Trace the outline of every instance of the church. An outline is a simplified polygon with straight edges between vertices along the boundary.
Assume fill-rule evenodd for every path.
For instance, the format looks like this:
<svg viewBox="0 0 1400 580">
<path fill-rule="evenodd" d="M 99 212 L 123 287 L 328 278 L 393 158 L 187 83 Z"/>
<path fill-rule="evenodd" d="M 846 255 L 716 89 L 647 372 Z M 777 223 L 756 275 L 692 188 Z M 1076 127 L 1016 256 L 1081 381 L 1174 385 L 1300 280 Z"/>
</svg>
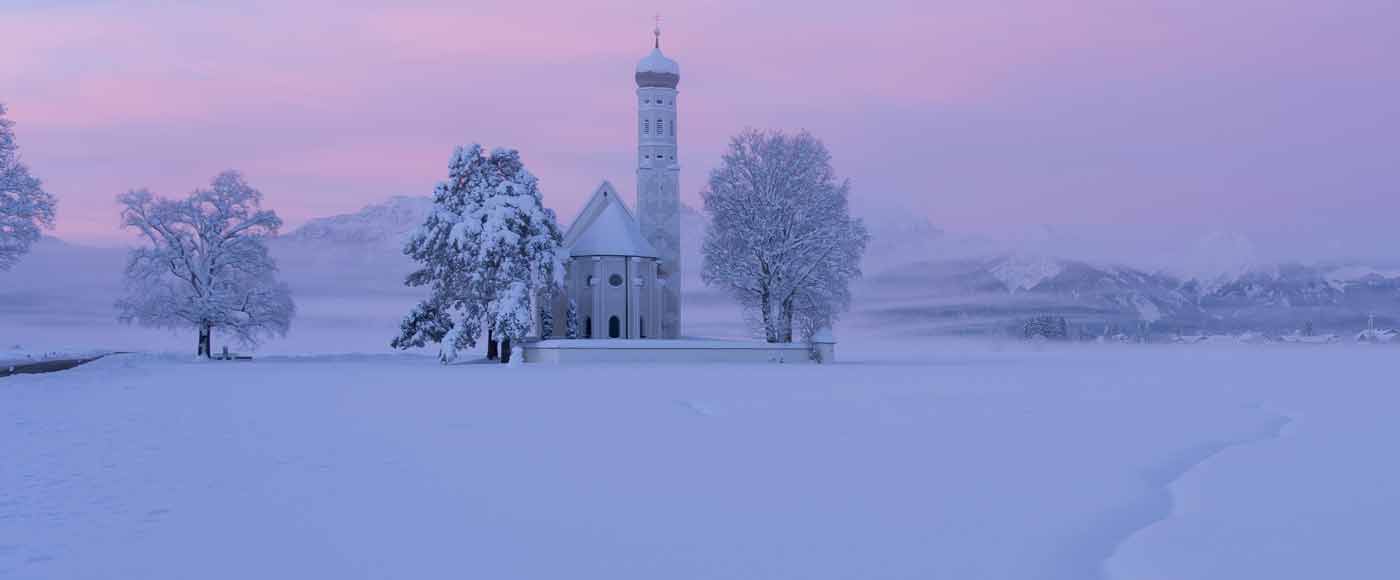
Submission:
<svg viewBox="0 0 1400 580">
<path fill-rule="evenodd" d="M 611 182 L 602 181 L 568 227 L 563 237 L 564 289 L 549 308 L 553 318 L 550 335 L 522 344 L 525 363 L 615 362 L 770 362 L 803 363 L 834 361 L 834 341 L 826 331 L 809 344 L 689 337 L 682 339 L 681 256 L 677 106 L 679 65 L 661 52 L 658 26 L 652 51 L 637 64 L 635 72 L 637 119 L 636 186 L 635 205 L 629 205 Z M 569 335 L 569 312 L 572 305 L 577 335 Z"/>
<path fill-rule="evenodd" d="M 658 26 L 653 50 L 637 64 L 635 75 L 637 112 L 637 158 L 635 215 L 610 182 L 602 182 L 568 228 L 563 239 L 565 274 L 564 292 L 551 307 L 555 322 L 551 338 L 567 338 L 567 313 L 571 302 L 576 312 L 578 338 L 607 339 L 672 339 L 681 337 L 681 284 L 679 166 L 677 159 L 677 87 L 680 79 L 678 63 L 662 54 Z"/>
</svg>

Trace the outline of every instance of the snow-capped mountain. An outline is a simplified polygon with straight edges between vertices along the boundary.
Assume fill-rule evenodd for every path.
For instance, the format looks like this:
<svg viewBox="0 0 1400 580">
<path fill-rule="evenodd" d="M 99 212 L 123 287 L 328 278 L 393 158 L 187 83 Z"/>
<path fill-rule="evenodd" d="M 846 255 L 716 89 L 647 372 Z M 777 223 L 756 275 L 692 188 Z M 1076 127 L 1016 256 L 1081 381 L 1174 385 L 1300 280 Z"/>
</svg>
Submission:
<svg viewBox="0 0 1400 580">
<path fill-rule="evenodd" d="M 1133 327 L 1200 312 L 1190 294 L 1181 290 L 1180 282 L 1168 276 L 1117 266 L 1101 266 L 1082 261 L 1016 254 L 987 257 L 926 260 L 890 269 L 863 280 L 859 288 L 864 301 L 860 308 L 878 324 L 911 324 L 910 331 L 922 333 L 1009 333 L 1030 317 L 1049 314 L 1065 317 L 1078 332 L 1102 332 L 1105 327 Z"/>
<path fill-rule="evenodd" d="M 1350 331 L 1363 325 L 1372 313 L 1381 321 L 1391 325 L 1400 315 L 1400 273 L 1387 272 L 1361 267 L 1335 267 L 1322 265 L 1282 264 L 1273 266 L 1250 268 L 1235 278 L 1201 289 L 1199 301 L 1200 305 L 1218 320 L 1248 320 L 1263 328 L 1311 323 L 1320 328 Z M 1185 284 L 1186 289 L 1195 289 L 1194 280 Z"/>
<path fill-rule="evenodd" d="M 1363 326 L 1371 314 L 1383 325 L 1400 321 L 1400 274 L 1355 267 L 1345 269 L 1294 264 L 1248 269 L 1233 278 L 1214 278 L 1209 283 L 1117 265 L 1099 265 L 1081 261 L 1015 253 L 979 259 L 932 260 L 908 264 L 862 281 L 867 302 L 863 307 L 874 319 L 888 322 L 923 320 L 925 329 L 941 332 L 1011 331 L 1028 317 L 1049 314 L 1063 316 L 1087 333 L 1114 327 L 1160 333 L 1184 332 L 1291 331 L 1311 323 L 1318 330 L 1352 331 Z"/>
<path fill-rule="evenodd" d="M 954 247 L 961 241 L 948 237 L 943 230 L 932 223 L 927 217 L 908 214 L 876 214 L 861 217 L 871 237 L 862 267 L 866 274 L 873 274 L 892 266 L 899 265 L 911 260 L 922 260 L 934 255 L 965 254 L 964 248 Z"/>
<path fill-rule="evenodd" d="M 282 235 L 283 240 L 298 243 L 363 244 L 379 244 L 401 246 L 406 235 L 423 222 L 432 206 L 432 198 L 417 196 L 395 196 L 384 202 L 370 205 L 354 213 L 313 219 L 292 231 Z"/>
<path fill-rule="evenodd" d="M 297 294 L 353 295 L 416 294 L 413 290 L 404 288 L 402 282 L 414 263 L 402 253 L 403 244 L 408 234 L 423 222 L 432 204 L 431 198 L 399 196 L 366 207 L 354 213 L 314 219 L 272 240 L 268 246 L 278 262 L 280 271 Z"/>
<path fill-rule="evenodd" d="M 990 268 L 990 273 L 1011 292 L 1030 290 L 1049 280 L 1058 276 L 1065 271 L 1065 264 L 1058 260 L 1039 257 L 1014 255 L 996 262 Z"/>
</svg>

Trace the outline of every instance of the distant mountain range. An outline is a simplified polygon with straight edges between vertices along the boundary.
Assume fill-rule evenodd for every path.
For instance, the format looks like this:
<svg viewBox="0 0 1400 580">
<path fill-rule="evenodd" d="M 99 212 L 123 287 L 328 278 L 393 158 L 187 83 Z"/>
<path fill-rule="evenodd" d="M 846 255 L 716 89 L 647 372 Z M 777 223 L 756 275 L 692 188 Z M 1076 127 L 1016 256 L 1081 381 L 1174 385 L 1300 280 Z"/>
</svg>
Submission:
<svg viewBox="0 0 1400 580">
<path fill-rule="evenodd" d="M 1391 326 L 1400 323 L 1400 274 L 1356 267 L 1337 267 L 1290 264 L 1250 269 L 1233 278 L 1205 282 L 1121 266 L 1103 266 L 1075 260 L 1019 255 L 921 261 L 880 272 L 861 283 L 862 313 L 878 322 L 913 326 L 920 333 L 1014 333 L 1022 321 L 1037 315 L 1064 316 L 1079 333 L 1145 333 L 1156 334 L 1237 333 L 1247 331 L 1286 333 L 1311 324 L 1317 331 L 1354 332 L 1365 327 L 1371 315 L 1379 325 Z"/>
<path fill-rule="evenodd" d="M 1199 279 L 1135 268 L 1011 251 L 983 240 L 953 237 L 924 218 L 896 216 L 867 220 L 872 239 L 850 323 L 887 326 L 906 332 L 968 334 L 1016 332 L 1023 320 L 1039 315 L 1063 316 L 1081 332 L 1230 333 L 1247 331 L 1289 332 L 1310 323 L 1319 331 L 1353 332 L 1364 327 L 1372 314 L 1381 326 L 1400 326 L 1400 273 L 1356 265 L 1311 265 L 1295 264 L 1243 266 L 1230 275 Z M 400 253 L 404 238 L 424 219 L 432 204 L 427 197 L 395 197 L 355 213 L 312 220 L 279 238 L 273 246 L 286 271 L 361 270 L 360 282 L 372 287 L 377 283 L 398 284 L 411 265 Z M 681 213 L 687 299 L 702 305 L 723 302 L 720 293 L 704 287 L 700 279 L 701 247 L 707 223 L 702 213 L 686 205 Z"/>
<path fill-rule="evenodd" d="M 281 242 L 308 245 L 330 244 L 375 245 L 401 247 L 409 233 L 423 223 L 432 206 L 432 199 L 427 197 L 405 196 L 395 196 L 383 202 L 367 206 L 355 213 L 312 219 L 299 227 L 281 236 Z"/>
<path fill-rule="evenodd" d="M 1379 327 L 1400 327 L 1400 272 L 1354 264 L 1340 265 L 1293 264 L 1241 266 L 1226 275 L 1197 278 L 1064 257 L 1033 254 L 977 239 L 952 237 L 923 218 L 894 218 L 867 221 L 873 239 L 864 265 L 865 277 L 856 284 L 854 309 L 843 322 L 877 332 L 929 334 L 1014 334 L 1027 318 L 1044 315 L 1063 316 L 1077 333 L 1097 335 L 1106 332 L 1167 334 L 1236 333 L 1246 331 L 1286 333 L 1310 324 L 1317 330 L 1351 335 L 1365 327 L 1371 315 Z M 402 287 L 402 279 L 414 264 L 401 253 L 404 240 L 424 219 L 432 204 L 427 197 L 394 197 L 354 213 L 315 219 L 274 239 L 270 245 L 285 278 L 299 297 L 382 298 L 409 304 L 422 290 Z M 19 282 L 0 289 L 0 312 L 58 309 L 77 315 L 76 308 L 110 316 L 110 304 L 119 291 L 124 252 L 117 249 L 84 247 L 46 238 L 10 275 Z M 718 320 L 734 320 L 728 298 L 700 282 L 701 246 L 707 224 L 702 213 L 686 206 L 681 213 L 686 299 L 694 311 L 726 312 Z"/>
</svg>

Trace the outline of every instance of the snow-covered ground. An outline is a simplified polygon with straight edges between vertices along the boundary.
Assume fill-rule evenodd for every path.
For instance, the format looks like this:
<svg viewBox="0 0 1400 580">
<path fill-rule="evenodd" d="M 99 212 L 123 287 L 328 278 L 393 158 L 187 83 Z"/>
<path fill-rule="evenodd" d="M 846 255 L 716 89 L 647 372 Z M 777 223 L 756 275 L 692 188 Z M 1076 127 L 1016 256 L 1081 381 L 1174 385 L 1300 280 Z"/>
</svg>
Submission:
<svg viewBox="0 0 1400 580">
<path fill-rule="evenodd" d="M 842 343 L 838 365 L 449 366 L 412 354 L 261 358 L 248 362 L 192 362 L 188 356 L 117 355 L 65 372 L 0 379 L 0 577 L 31 578 L 1046 578 L 1388 578 L 1397 569 L 1389 555 L 1392 522 L 1400 520 L 1400 470 L 1390 447 L 1400 434 L 1393 380 L 1400 365 L 1391 348 L 1359 346 L 1093 345 L 1053 348 L 991 343 L 871 341 Z"/>
</svg>

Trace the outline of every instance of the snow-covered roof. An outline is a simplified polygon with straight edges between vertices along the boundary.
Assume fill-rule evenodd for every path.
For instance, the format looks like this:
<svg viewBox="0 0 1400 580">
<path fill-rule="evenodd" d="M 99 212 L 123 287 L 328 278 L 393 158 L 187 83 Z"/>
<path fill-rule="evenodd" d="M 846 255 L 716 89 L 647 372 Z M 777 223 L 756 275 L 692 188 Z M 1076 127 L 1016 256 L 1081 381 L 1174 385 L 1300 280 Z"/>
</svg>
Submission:
<svg viewBox="0 0 1400 580">
<path fill-rule="evenodd" d="M 658 87 L 675 89 L 679 82 L 679 66 L 677 62 L 665 56 L 658 47 L 638 63 L 635 75 L 636 84 L 640 87 Z"/>
<path fill-rule="evenodd" d="M 677 62 L 665 56 L 658 47 L 653 49 L 650 53 L 639 62 L 636 69 L 637 73 L 649 72 L 679 75 L 679 67 Z"/>
<path fill-rule="evenodd" d="M 605 181 L 601 184 L 570 226 L 564 237 L 563 243 L 570 256 L 628 256 L 657 258 L 658 254 L 642 235 L 636 220 L 610 183 Z"/>
</svg>

